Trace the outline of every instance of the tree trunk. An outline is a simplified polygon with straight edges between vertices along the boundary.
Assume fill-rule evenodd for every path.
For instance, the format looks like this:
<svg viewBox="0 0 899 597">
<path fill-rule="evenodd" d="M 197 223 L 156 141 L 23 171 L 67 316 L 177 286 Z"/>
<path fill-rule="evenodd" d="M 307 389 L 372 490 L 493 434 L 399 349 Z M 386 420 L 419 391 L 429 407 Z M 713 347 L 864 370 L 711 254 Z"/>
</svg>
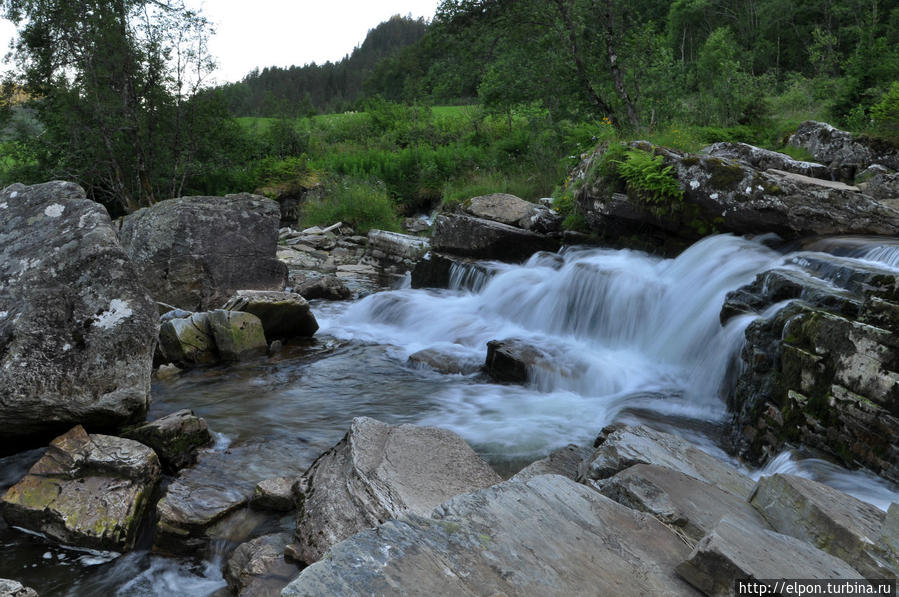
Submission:
<svg viewBox="0 0 899 597">
<path fill-rule="evenodd" d="M 606 33 L 605 38 L 606 44 L 606 48 L 610 71 L 612 75 L 615 88 L 621 100 L 625 106 L 629 122 L 634 129 L 638 129 L 640 125 L 639 119 L 634 104 L 625 87 L 622 74 L 618 65 L 618 58 L 615 46 L 615 36 L 613 16 L 612 11 L 611 0 L 605 0 L 604 6 L 605 10 L 604 16 Z"/>
</svg>

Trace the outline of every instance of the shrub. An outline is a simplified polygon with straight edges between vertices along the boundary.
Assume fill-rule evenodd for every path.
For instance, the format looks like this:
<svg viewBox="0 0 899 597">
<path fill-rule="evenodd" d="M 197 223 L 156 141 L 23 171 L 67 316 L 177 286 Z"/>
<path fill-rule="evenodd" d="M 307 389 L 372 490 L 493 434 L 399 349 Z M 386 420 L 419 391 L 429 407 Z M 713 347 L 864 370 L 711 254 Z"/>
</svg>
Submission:
<svg viewBox="0 0 899 597">
<path fill-rule="evenodd" d="M 887 138 L 895 141 L 899 141 L 899 82 L 894 82 L 886 94 L 882 97 L 880 101 L 871 108 L 871 116 L 874 122 L 875 129 L 877 133 Z"/>
<path fill-rule="evenodd" d="M 394 205 L 383 184 L 350 178 L 331 180 L 326 184 L 323 198 L 310 200 L 303 205 L 300 215 L 300 221 L 303 226 L 326 226 L 339 222 L 352 225 L 359 234 L 365 234 L 371 229 L 401 231 L 401 223 Z"/>
</svg>

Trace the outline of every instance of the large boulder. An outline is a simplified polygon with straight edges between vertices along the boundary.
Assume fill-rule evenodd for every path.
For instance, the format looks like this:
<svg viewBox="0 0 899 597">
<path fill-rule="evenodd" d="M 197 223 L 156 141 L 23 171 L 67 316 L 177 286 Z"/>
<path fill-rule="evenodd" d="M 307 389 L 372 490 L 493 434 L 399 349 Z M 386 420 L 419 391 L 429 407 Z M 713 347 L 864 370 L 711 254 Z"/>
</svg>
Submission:
<svg viewBox="0 0 899 597">
<path fill-rule="evenodd" d="M 818 161 L 828 165 L 835 171 L 843 170 L 843 177 L 851 180 L 855 176 L 856 172 L 860 173 L 872 164 L 880 164 L 894 170 L 899 170 L 899 148 L 880 140 L 840 130 L 826 123 L 814 121 L 805 121 L 789 139 L 789 144 L 807 150 Z"/>
<path fill-rule="evenodd" d="M 490 220 L 459 214 L 444 214 L 436 217 L 432 245 L 435 250 L 464 256 L 511 261 L 523 261 L 537 251 L 556 251 L 560 245 L 558 239 Z"/>
<path fill-rule="evenodd" d="M 199 417 L 190 409 L 183 409 L 127 431 L 123 436 L 138 441 L 152 448 L 159 458 L 165 470 L 172 473 L 196 462 L 198 449 L 211 443 L 212 438 L 205 420 Z"/>
<path fill-rule="evenodd" d="M 293 292 L 297 293 L 307 300 L 322 299 L 327 300 L 346 300 L 352 298 L 352 292 L 346 284 L 334 275 L 328 275 L 314 278 L 303 281 L 293 288 Z"/>
<path fill-rule="evenodd" d="M 816 481 L 791 475 L 777 474 L 761 478 L 749 501 L 778 532 L 792 536 L 807 542 L 845 561 L 867 578 L 886 578 L 899 576 L 899 560 L 887 557 L 876 547 L 885 518 L 884 512 L 873 506 Z"/>
<path fill-rule="evenodd" d="M 822 580 L 833 579 L 859 580 L 863 577 L 845 562 L 803 541 L 749 524 L 725 518 L 717 525 L 713 531 L 696 545 L 689 558 L 676 567 L 678 574 L 709 597 L 728 597 L 737 594 L 734 583 L 766 580 L 795 579 Z M 775 587 L 766 586 L 765 591 L 774 594 L 798 594 L 775 592 Z"/>
<path fill-rule="evenodd" d="M 283 597 L 390 595 L 423 596 L 442 595 L 486 595 L 529 596 L 614 595 L 622 597 L 652 595 L 699 595 L 674 574 L 674 567 L 688 556 L 689 548 L 678 536 L 649 515 L 638 513 L 618 504 L 591 489 L 560 476 L 544 475 L 522 482 L 511 481 L 453 498 L 428 516 L 410 514 L 358 534 L 334 546 L 325 558 L 305 569 L 282 593 Z"/>
<path fill-rule="evenodd" d="M 148 407 L 152 358 L 158 332 L 158 310 L 147 295 L 119 243 L 108 215 L 102 206 L 87 199 L 82 188 L 70 182 L 53 182 L 34 186 L 12 185 L 0 191 L 0 397 L 0 444 L 15 443 L 18 448 L 23 438 L 36 434 L 47 440 L 79 423 L 93 429 L 114 429 L 144 419 Z"/>
<path fill-rule="evenodd" d="M 627 469 L 606 480 L 595 484 L 603 494 L 626 506 L 652 515 L 672 528 L 677 528 L 693 541 L 698 541 L 713 530 L 720 520 L 726 517 L 745 525 L 763 528 L 770 528 L 763 517 L 742 497 L 736 496 L 710 484 L 675 470 L 654 465 L 638 464 Z"/>
<path fill-rule="evenodd" d="M 280 214 L 278 205 L 270 199 L 246 193 L 221 197 L 187 197 L 163 201 L 151 207 L 140 210 L 124 218 L 121 231 L 122 245 L 140 273 L 142 282 L 156 300 L 176 307 L 197 311 L 219 308 L 238 289 L 281 290 L 286 285 L 287 267 L 276 258 Z"/>
<path fill-rule="evenodd" d="M 525 229 L 540 233 L 557 232 L 561 226 L 561 217 L 550 209 L 544 206 L 526 201 L 514 195 L 503 193 L 497 193 L 488 195 L 475 197 L 464 202 L 463 208 L 466 213 L 475 217 Z"/>
<path fill-rule="evenodd" d="M 80 425 L 52 441 L 44 456 L 31 468 L 27 476 L 7 491 L 2 499 L 3 515 L 9 524 L 46 535 L 62 544 L 101 550 L 128 551 L 133 547 L 138 527 L 160 474 L 159 460 L 153 450 L 136 441 L 98 434 L 88 435 Z"/>
<path fill-rule="evenodd" d="M 227 310 L 250 313 L 258 317 L 261 321 L 265 336 L 268 341 L 313 336 L 319 327 L 306 299 L 299 294 L 290 292 L 239 290 L 223 307 Z"/>
<path fill-rule="evenodd" d="M 776 169 L 762 171 L 736 159 L 700 154 L 688 154 L 639 141 L 630 143 L 630 149 L 647 152 L 661 157 L 663 166 L 671 168 L 668 174 L 680 189 L 681 197 L 650 202 L 619 177 L 602 174 L 603 169 L 594 166 L 604 155 L 599 153 L 591 155 L 581 169 L 584 179 L 577 196 L 579 207 L 591 228 L 610 242 L 619 244 L 652 243 L 666 250 L 678 250 L 708 234 L 717 233 L 754 234 L 775 233 L 786 239 L 833 234 L 896 235 L 899 231 L 899 210 L 882 203 L 853 186 Z"/>
<path fill-rule="evenodd" d="M 364 417 L 354 419 L 349 432 L 337 445 L 316 460 L 306 474 L 308 488 L 298 514 L 296 533 L 300 543 L 302 556 L 308 564 L 316 561 L 335 544 L 358 532 L 407 513 L 423 515 L 453 496 L 501 482 L 501 478 L 456 434 L 442 429 L 409 425 L 392 426 L 369 418 Z"/>
<path fill-rule="evenodd" d="M 484 367 L 486 372 L 495 380 L 505 382 L 524 383 L 528 381 L 532 371 L 536 368 L 552 369 L 552 357 L 545 351 L 525 341 L 514 338 L 502 340 L 492 340 L 487 343 L 487 354 Z"/>
<path fill-rule="evenodd" d="M 643 426 L 618 426 L 605 429 L 597 441 L 600 442 L 591 456 L 580 465 L 579 478 L 586 482 L 606 479 L 629 467 L 639 464 L 647 464 L 665 467 L 706 482 L 738 497 L 748 498 L 754 487 L 753 481 L 728 464 L 700 450 L 684 439 Z"/>
</svg>

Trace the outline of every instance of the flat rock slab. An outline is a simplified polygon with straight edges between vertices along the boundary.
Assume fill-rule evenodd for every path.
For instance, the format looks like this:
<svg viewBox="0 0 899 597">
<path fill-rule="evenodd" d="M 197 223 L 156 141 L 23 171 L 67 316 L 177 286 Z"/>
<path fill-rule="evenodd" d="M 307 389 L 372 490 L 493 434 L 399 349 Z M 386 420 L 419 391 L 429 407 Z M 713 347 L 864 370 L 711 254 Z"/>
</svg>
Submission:
<svg viewBox="0 0 899 597">
<path fill-rule="evenodd" d="M 279 533 L 259 537 L 238 546 L 229 558 L 225 568 L 225 578 L 235 595 L 239 597 L 267 597 L 279 595 L 281 590 L 298 574 L 299 568 L 296 564 L 284 558 L 285 547 L 290 543 L 291 537 L 288 533 Z"/>
<path fill-rule="evenodd" d="M 689 554 L 689 548 L 673 533 L 652 517 L 626 508 L 590 489 L 561 476 L 543 475 L 524 482 L 511 481 L 456 497 L 435 510 L 430 517 L 409 515 L 358 534 L 332 548 L 326 557 L 305 569 L 282 593 L 283 597 L 334 595 L 402 595 L 411 596 L 462 595 L 551 596 L 592 595 L 640 596 L 649 595 L 699 595 L 673 573 L 674 567 Z"/>
<path fill-rule="evenodd" d="M 842 182 L 813 177 L 777 169 L 769 169 L 768 172 L 786 179 L 805 184 L 819 186 L 824 188 L 855 192 L 861 190 L 856 186 L 847 184 Z"/>
<path fill-rule="evenodd" d="M 222 307 L 227 310 L 250 313 L 260 318 L 266 339 L 270 341 L 278 339 L 288 339 L 296 337 L 310 337 L 314 335 L 319 326 L 305 298 L 299 294 L 288 292 L 240 290 Z"/>
<path fill-rule="evenodd" d="M 360 531 L 407 513 L 424 514 L 453 496 L 498 483 L 502 480 L 458 435 L 442 429 L 409 425 L 392 426 L 363 416 L 353 420 L 350 430 L 341 442 L 317 459 L 307 472 L 307 490 L 298 515 L 296 532 L 304 559 L 308 563 L 316 561 L 333 545 Z"/>
<path fill-rule="evenodd" d="M 128 438 L 136 440 L 152 448 L 156 453 L 167 472 L 174 472 L 192 464 L 196 461 L 198 449 L 209 444 L 212 440 L 206 421 L 198 416 L 190 409 L 182 409 L 131 430 L 124 435 Z"/>
<path fill-rule="evenodd" d="M 672 469 L 653 465 L 638 464 L 625 470 L 606 480 L 595 483 L 604 495 L 630 508 L 651 514 L 664 523 L 682 530 L 691 540 L 698 541 L 711 532 L 722 518 L 726 517 L 744 526 L 771 529 L 764 518 L 744 499 L 705 482 Z"/>
<path fill-rule="evenodd" d="M 140 521 L 160 474 L 159 460 L 153 450 L 133 440 L 96 434 L 88 435 L 80 425 L 52 441 L 44 456 L 31 468 L 27 476 L 8 490 L 2 499 L 3 515 L 9 524 L 42 533 L 63 544 L 94 549 L 124 552 L 132 548 Z"/>
<path fill-rule="evenodd" d="M 283 290 L 287 276 L 287 268 L 276 257 L 280 211 L 277 203 L 264 197 L 245 193 L 221 197 L 187 197 L 162 201 L 151 207 L 142 209 L 124 218 L 121 233 L 122 245 L 140 273 L 141 280 L 154 299 L 184 309 L 199 311 L 220 308 L 238 289 Z"/>
<path fill-rule="evenodd" d="M 490 220 L 464 215 L 451 214 L 437 216 L 431 243 L 434 249 L 459 255 L 488 259 L 520 261 L 539 251 L 557 251 L 560 245 L 557 239 Z"/>
<path fill-rule="evenodd" d="M 875 545 L 880 536 L 885 517 L 885 513 L 873 506 L 821 483 L 792 475 L 777 474 L 761 478 L 749 501 L 760 512 L 776 531 L 804 540 L 847 562 L 867 578 L 887 578 L 899 575 L 899 561 L 889 561 L 876 551 Z"/>
<path fill-rule="evenodd" d="M 677 573 L 709 597 L 731 597 L 734 593 L 734 582 L 738 579 L 756 580 L 769 579 L 862 579 L 861 575 L 845 562 L 805 542 L 792 537 L 724 518 L 716 527 L 713 532 L 699 542 L 687 560 L 677 566 Z"/>
<path fill-rule="evenodd" d="M 105 208 L 86 198 L 84 190 L 74 183 L 57 181 L 33 186 L 14 184 L 0 191 L 0 421 L 0 443 L 15 443 L 31 434 L 44 442 L 80 423 L 98 429 L 118 428 L 144 419 L 148 406 L 153 350 L 158 332 L 158 312 L 122 249 Z"/>
<path fill-rule="evenodd" d="M 753 481 L 728 464 L 700 450 L 684 439 L 670 434 L 656 431 L 644 426 L 624 426 L 610 429 L 603 441 L 581 468 L 580 475 L 582 479 L 597 480 L 608 478 L 625 469 L 637 464 L 651 464 L 675 470 L 713 485 L 743 499 L 750 497 L 754 487 Z"/>
</svg>

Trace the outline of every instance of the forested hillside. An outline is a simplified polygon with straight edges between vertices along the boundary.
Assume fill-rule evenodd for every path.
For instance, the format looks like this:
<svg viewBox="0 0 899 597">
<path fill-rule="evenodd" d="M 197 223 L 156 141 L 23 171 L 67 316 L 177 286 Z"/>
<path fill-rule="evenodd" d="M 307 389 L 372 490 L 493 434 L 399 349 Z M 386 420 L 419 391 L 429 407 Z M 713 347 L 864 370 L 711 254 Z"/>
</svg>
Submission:
<svg viewBox="0 0 899 597">
<path fill-rule="evenodd" d="M 389 58 L 401 49 L 418 41 L 427 29 L 424 20 L 404 17 L 397 15 L 370 30 L 362 44 L 340 61 L 284 68 L 268 67 L 249 73 L 242 81 L 223 86 L 221 92 L 231 113 L 243 116 L 301 116 L 316 112 L 325 113 L 349 109 L 362 95 L 364 81 L 379 61 Z"/>
</svg>

